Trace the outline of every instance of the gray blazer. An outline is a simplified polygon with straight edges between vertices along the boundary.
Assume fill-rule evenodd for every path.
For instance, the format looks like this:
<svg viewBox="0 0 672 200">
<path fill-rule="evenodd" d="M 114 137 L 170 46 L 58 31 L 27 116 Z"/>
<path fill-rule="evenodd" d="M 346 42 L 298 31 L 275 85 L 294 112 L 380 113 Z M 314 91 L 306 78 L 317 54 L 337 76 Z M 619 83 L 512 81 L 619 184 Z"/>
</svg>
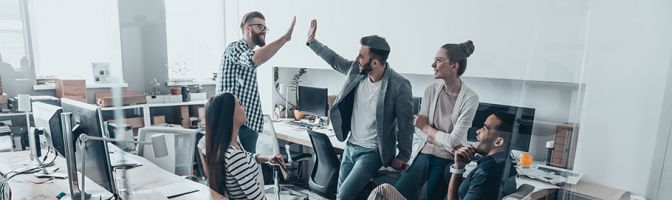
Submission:
<svg viewBox="0 0 672 200">
<path fill-rule="evenodd" d="M 382 79 L 379 99 L 376 106 L 377 112 L 376 118 L 378 137 L 378 148 L 383 165 L 387 167 L 395 156 L 401 160 L 408 161 L 410 157 L 412 149 L 412 136 L 414 131 L 412 111 L 413 107 L 411 86 L 410 82 L 392 69 L 388 64 Z M 338 95 L 330 111 L 330 118 L 336 135 L 339 141 L 344 141 L 347 137 L 351 130 L 351 122 L 353 111 L 354 97 L 357 90 L 356 89 L 360 82 L 368 76 L 360 74 L 357 62 L 345 59 L 315 39 L 309 46 L 315 53 L 323 59 L 335 70 L 347 76 L 343 88 Z M 400 150 L 396 156 L 396 149 Z"/>
</svg>

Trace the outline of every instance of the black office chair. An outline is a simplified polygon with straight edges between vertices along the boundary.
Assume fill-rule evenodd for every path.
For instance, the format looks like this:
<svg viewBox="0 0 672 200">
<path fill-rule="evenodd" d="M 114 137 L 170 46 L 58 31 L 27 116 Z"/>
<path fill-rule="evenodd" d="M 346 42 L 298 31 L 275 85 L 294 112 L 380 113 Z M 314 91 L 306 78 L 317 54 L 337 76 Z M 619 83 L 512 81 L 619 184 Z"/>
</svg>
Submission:
<svg viewBox="0 0 672 200">
<path fill-rule="evenodd" d="M 338 178 L 340 167 L 340 161 L 327 135 L 316 131 L 308 130 L 308 131 L 315 154 L 315 161 L 309 182 L 309 189 L 313 192 L 330 199 L 335 199 Z"/>
</svg>

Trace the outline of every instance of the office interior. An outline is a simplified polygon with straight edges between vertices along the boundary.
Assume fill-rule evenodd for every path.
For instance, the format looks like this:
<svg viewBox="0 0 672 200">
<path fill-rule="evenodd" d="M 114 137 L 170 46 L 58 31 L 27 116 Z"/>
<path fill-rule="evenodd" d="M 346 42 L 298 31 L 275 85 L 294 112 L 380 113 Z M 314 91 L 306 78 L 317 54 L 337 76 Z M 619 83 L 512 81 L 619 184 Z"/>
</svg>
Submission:
<svg viewBox="0 0 672 200">
<path fill-rule="evenodd" d="M 438 82 L 431 67 L 436 51 L 444 44 L 473 40 L 475 49 L 465 73 L 459 78 L 479 96 L 479 106 L 468 140 L 475 143 L 474 132 L 493 111 L 516 113 L 515 146 L 511 154 L 519 168 L 521 154 L 532 155 L 532 164 L 523 169 L 534 169 L 564 178 L 561 183 L 519 174 L 516 181 L 534 188 L 504 199 L 672 199 L 672 106 L 672 1 L 661 0 L 629 1 L 586 0 L 456 1 L 452 0 L 408 1 L 319 1 L 221 0 L 217 1 L 129 0 L 83 1 L 2 0 L 0 4 L 0 165 L 1 199 L 70 197 L 77 191 L 106 198 L 112 196 L 151 199 L 227 199 L 226 194 L 218 194 L 208 188 L 201 139 L 205 134 L 205 109 L 208 99 L 215 95 L 216 76 L 221 73 L 222 54 L 227 45 L 241 39 L 241 16 L 251 11 L 259 11 L 266 16 L 267 43 L 283 36 L 295 16 L 296 23 L 292 37 L 271 59 L 256 69 L 262 111 L 264 115 L 264 131 L 259 134 L 258 151 L 283 154 L 289 167 L 287 179 L 279 175 L 276 167 L 262 165 L 260 172 L 267 199 L 332 199 L 336 193 L 311 186 L 318 178 L 314 173 L 321 159 L 340 159 L 346 144 L 335 137 L 330 123 L 329 108 L 345 83 L 345 76 L 334 70 L 306 46 L 306 37 L 312 18 L 318 21 L 317 39 L 348 59 L 356 59 L 362 36 L 375 34 L 386 38 L 391 47 L 389 66 L 411 82 L 415 106 L 419 105 L 427 87 Z M 402 172 L 382 167 L 359 197 L 365 199 L 374 187 L 383 183 L 394 183 Z M 326 147 L 314 144 L 319 138 L 331 145 Z M 315 156 L 326 148 L 329 158 Z"/>
</svg>

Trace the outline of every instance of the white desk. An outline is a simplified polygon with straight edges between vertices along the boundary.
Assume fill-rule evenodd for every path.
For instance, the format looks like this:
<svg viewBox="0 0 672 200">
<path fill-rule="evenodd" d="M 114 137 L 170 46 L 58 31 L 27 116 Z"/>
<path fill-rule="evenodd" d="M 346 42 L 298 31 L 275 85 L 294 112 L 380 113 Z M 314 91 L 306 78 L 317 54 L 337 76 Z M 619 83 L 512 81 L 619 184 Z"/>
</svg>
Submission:
<svg viewBox="0 0 672 200">
<path fill-rule="evenodd" d="M 126 170 L 126 176 L 129 191 L 138 191 L 178 183 L 189 187 L 198 188 L 198 192 L 187 194 L 172 199 L 227 199 L 216 192 L 210 190 L 207 186 L 182 178 L 164 170 L 145 159 L 136 155 L 128 154 L 130 158 L 142 164 L 142 166 L 137 167 Z M 46 179 L 40 179 L 31 174 L 19 175 L 10 180 L 9 185 L 12 191 L 12 199 L 54 199 L 59 192 L 64 192 L 69 193 L 68 179 L 56 179 L 40 184 L 35 184 L 31 182 L 43 181 Z M 20 151 L 16 152 L 10 152 L 0 153 L 0 172 L 5 173 L 13 169 L 22 167 L 29 162 L 29 155 L 30 151 Z M 99 191 L 104 190 L 103 188 L 87 178 L 86 181 L 86 191 Z M 55 166 L 59 168 L 59 172 L 67 172 L 66 160 L 62 157 L 58 157 L 55 162 Z M 113 145 L 109 145 L 110 150 L 119 150 Z M 115 170 L 115 177 L 119 176 L 120 170 Z"/>
<path fill-rule="evenodd" d="M 276 132 L 278 139 L 298 144 L 309 147 L 312 147 L 312 144 L 306 128 L 301 127 L 293 125 L 287 123 L 287 120 L 283 120 L 276 122 L 272 122 Z M 341 151 L 345 149 L 346 142 L 342 142 L 337 139 L 335 135 L 327 130 L 317 130 L 317 132 L 321 132 L 327 134 L 334 148 Z"/>
</svg>

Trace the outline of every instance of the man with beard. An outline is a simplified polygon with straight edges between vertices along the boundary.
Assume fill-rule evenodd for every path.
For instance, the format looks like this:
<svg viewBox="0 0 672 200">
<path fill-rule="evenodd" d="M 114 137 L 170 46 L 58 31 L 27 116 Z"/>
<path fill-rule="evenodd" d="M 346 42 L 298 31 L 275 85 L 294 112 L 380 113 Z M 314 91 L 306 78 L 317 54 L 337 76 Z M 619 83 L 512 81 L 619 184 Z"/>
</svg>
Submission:
<svg viewBox="0 0 672 200">
<path fill-rule="evenodd" d="M 260 98 L 258 91 L 256 72 L 257 67 L 267 61 L 286 43 L 291 40 L 292 35 L 296 18 L 293 19 L 289 29 L 282 37 L 268 44 L 264 41 L 268 28 L 265 24 L 265 18 L 261 12 L 254 11 L 244 15 L 240 25 L 243 34 L 243 38 L 228 45 L 222 58 L 220 74 L 216 85 L 216 93 L 230 92 L 236 96 L 246 109 L 245 109 L 248 122 L 239 128 L 239 140 L 245 150 L 249 152 L 255 153 L 258 134 L 262 131 L 263 123 Z M 256 46 L 260 47 L 255 51 Z"/>
<path fill-rule="evenodd" d="M 458 147 L 453 150 L 455 163 L 450 166 L 451 177 L 448 189 L 447 199 L 474 200 L 480 200 L 501 199 L 505 196 L 516 191 L 516 184 L 515 177 L 517 173 L 515 169 L 512 165 L 512 160 L 509 155 L 514 121 L 515 116 L 500 111 L 489 116 L 484 123 L 483 127 L 477 131 L 477 138 L 478 142 L 472 146 Z M 387 184 L 383 184 L 374 189 L 368 199 L 372 200 L 376 199 L 393 200 L 406 200 L 406 198 L 391 185 Z M 463 177 L 466 165 L 473 160 L 478 160 L 477 165 L 469 174 L 465 180 Z M 485 157 L 478 159 L 477 154 Z"/>
<path fill-rule="evenodd" d="M 328 63 L 335 70 L 347 76 L 345 84 L 332 106 L 330 116 L 335 134 L 340 141 L 348 140 L 342 159 L 339 175 L 337 199 L 355 199 L 381 166 L 389 166 L 401 171 L 406 165 L 411 153 L 413 128 L 412 111 L 413 107 L 411 85 L 409 81 L 394 71 L 386 61 L 390 52 L 390 47 L 384 38 L 374 35 L 362 37 L 360 41 L 361 46 L 356 61 L 347 60 L 315 39 L 315 34 L 317 27 L 317 20 L 312 20 L 309 31 L 307 44 L 314 52 Z M 398 148 L 399 154 L 395 153 Z"/>
</svg>

